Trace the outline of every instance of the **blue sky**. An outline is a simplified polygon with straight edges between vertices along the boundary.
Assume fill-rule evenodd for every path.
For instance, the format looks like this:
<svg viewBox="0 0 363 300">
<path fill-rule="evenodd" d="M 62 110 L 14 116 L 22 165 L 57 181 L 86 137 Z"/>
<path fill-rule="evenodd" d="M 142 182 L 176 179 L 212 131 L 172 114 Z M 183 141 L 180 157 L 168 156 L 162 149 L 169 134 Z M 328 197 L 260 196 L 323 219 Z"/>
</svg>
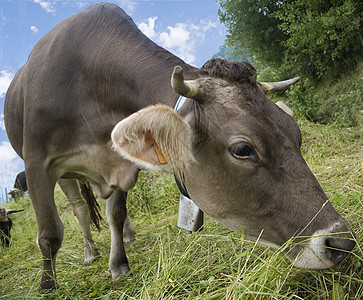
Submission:
<svg viewBox="0 0 363 300">
<path fill-rule="evenodd" d="M 93 4 L 100 2 L 111 2 L 120 6 L 128 13 L 143 32 L 157 43 L 193 65 L 199 67 L 219 51 L 219 47 L 223 44 L 226 32 L 224 27 L 218 20 L 218 6 L 215 0 L 160 0 L 156 1 L 140 0 L 121 0 L 105 1 L 85 0 L 81 1 L 73 0 L 55 0 L 51 1 L 35 0 L 0 0 L 0 138 L 0 190 L 12 187 L 16 174 L 24 169 L 23 162 L 12 149 L 7 138 L 4 125 L 3 107 L 6 91 L 15 73 L 26 61 L 34 45 L 52 28 L 59 22 Z M 0 203 L 3 196 L 0 191 Z"/>
</svg>

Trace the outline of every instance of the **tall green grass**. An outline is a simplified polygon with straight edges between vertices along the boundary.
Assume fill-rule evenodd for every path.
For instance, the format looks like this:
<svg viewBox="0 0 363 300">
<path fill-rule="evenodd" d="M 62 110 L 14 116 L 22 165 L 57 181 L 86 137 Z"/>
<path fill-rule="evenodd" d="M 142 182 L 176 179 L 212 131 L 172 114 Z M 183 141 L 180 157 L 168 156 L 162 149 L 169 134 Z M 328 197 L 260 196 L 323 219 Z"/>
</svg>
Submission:
<svg viewBox="0 0 363 300">
<path fill-rule="evenodd" d="M 137 233 L 136 240 L 125 247 L 134 276 L 121 278 L 116 282 L 111 282 L 108 266 L 110 235 L 106 221 L 102 221 L 102 232 L 94 231 L 94 238 L 102 255 L 99 260 L 89 266 L 83 266 L 83 242 L 79 225 L 65 196 L 57 189 L 55 194 L 60 216 L 65 226 L 64 241 L 57 258 L 57 273 L 60 289 L 49 293 L 42 291 L 39 287 L 41 272 L 41 256 L 36 245 L 36 222 L 29 198 L 7 204 L 9 208 L 24 208 L 25 212 L 12 215 L 14 226 L 12 232 L 12 245 L 9 249 L 0 248 L 0 299 L 340 299 L 363 299 L 363 248 L 362 145 L 362 127 L 350 130 L 315 124 L 305 121 L 299 121 L 304 140 L 302 149 L 304 156 L 338 211 L 348 219 L 356 234 L 357 245 L 352 253 L 340 266 L 322 271 L 307 271 L 293 268 L 283 255 L 283 247 L 277 251 L 260 246 L 232 232 L 207 216 L 205 220 L 205 227 L 202 232 L 189 234 L 176 226 L 179 194 L 171 175 L 142 172 L 136 187 L 129 193 L 128 209 Z M 105 216 L 105 201 L 100 200 L 103 216 Z"/>
<path fill-rule="evenodd" d="M 332 124 L 337 127 L 342 128 L 346 128 L 358 126 L 362 121 L 363 97 L 363 61 L 361 61 L 356 66 L 352 67 L 352 71 L 335 79 L 336 81 L 330 79 L 318 84 L 311 79 L 307 78 L 302 78 L 300 83 L 293 86 L 287 92 L 288 104 L 295 112 L 298 116 L 303 116 L 309 120 L 323 124 Z"/>
</svg>

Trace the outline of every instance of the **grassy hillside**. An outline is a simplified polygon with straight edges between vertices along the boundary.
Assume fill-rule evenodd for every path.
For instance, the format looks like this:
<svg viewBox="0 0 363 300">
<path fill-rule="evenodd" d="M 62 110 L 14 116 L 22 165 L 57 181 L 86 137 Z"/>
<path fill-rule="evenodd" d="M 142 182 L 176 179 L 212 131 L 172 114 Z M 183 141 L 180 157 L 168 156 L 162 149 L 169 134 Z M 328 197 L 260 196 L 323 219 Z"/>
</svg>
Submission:
<svg viewBox="0 0 363 300">
<path fill-rule="evenodd" d="M 171 176 L 154 173 L 142 173 L 136 187 L 129 195 L 129 212 L 137 232 L 137 239 L 126 247 L 133 277 L 122 278 L 116 283 L 111 282 L 107 264 L 110 244 L 110 233 L 104 220 L 101 232 L 94 231 L 94 238 L 102 254 L 101 258 L 90 266 L 83 266 L 83 244 L 79 225 L 72 213 L 70 205 L 60 190 L 56 190 L 56 200 L 61 218 L 65 227 L 64 241 L 57 260 L 58 279 L 61 289 L 47 294 L 40 290 L 41 257 L 36 245 L 36 221 L 29 199 L 25 198 L 17 203 L 8 203 L 8 208 L 25 208 L 25 212 L 13 214 L 12 246 L 8 249 L 0 248 L 0 299 L 208 299 L 363 299 L 363 208 L 362 185 L 362 126 L 351 129 L 338 129 L 325 125 L 314 124 L 306 121 L 299 121 L 303 136 L 303 150 L 304 156 L 338 211 L 348 219 L 356 234 L 357 244 L 353 253 L 338 267 L 323 271 L 305 271 L 292 268 L 281 252 L 260 246 L 232 232 L 209 217 L 205 220 L 206 227 L 201 233 L 189 234 L 176 226 L 178 202 L 178 192 Z M 104 217 L 105 201 L 100 200 Z"/>
<path fill-rule="evenodd" d="M 302 77 L 300 82 L 290 87 L 288 91 L 282 95 L 278 94 L 271 95 L 271 98 L 277 101 L 281 98 L 293 109 L 296 117 L 304 118 L 313 122 L 323 124 L 329 124 L 339 128 L 347 128 L 359 126 L 363 121 L 363 60 L 355 66 L 351 70 L 332 80 L 328 79 L 320 82 L 316 82 L 306 77 Z M 270 68 L 266 68 L 261 70 L 259 77 L 259 81 L 267 81 L 282 80 L 279 77 L 279 72 Z"/>
</svg>

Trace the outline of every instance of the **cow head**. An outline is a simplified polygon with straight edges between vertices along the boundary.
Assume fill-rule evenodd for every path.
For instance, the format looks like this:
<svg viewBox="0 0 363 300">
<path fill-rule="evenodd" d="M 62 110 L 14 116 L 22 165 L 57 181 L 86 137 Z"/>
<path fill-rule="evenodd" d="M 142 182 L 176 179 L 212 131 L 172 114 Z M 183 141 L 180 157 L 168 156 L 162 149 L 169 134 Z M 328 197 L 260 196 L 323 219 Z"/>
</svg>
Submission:
<svg viewBox="0 0 363 300">
<path fill-rule="evenodd" d="M 10 195 L 11 195 L 12 198 L 16 200 L 14 201 L 16 201 L 22 197 L 24 196 L 24 192 L 21 189 L 15 188 L 8 193 Z"/>
<path fill-rule="evenodd" d="M 335 211 L 322 189 L 301 155 L 301 135 L 297 123 L 286 113 L 265 96 L 266 92 L 275 89 L 276 85 L 256 82 L 256 70 L 248 63 L 232 63 L 220 60 L 210 60 L 199 70 L 198 79 L 184 80 L 181 67 L 176 67 L 172 76 L 172 87 L 179 94 L 189 98 L 177 113 L 167 106 L 160 105 L 148 107 L 134 114 L 117 124 L 112 133 L 113 147 L 124 157 L 134 162 L 144 169 L 164 170 L 174 172 L 181 180 L 191 197 L 202 210 L 236 232 L 241 232 L 242 227 L 246 235 L 266 245 L 277 247 L 282 245 L 292 237 L 292 242 L 286 254 L 296 267 L 311 269 L 320 269 L 333 266 L 342 261 L 355 244 L 348 222 Z"/>
<path fill-rule="evenodd" d="M 8 220 L 7 216 L 7 212 L 6 208 L 0 208 L 0 221 L 3 222 Z"/>
</svg>

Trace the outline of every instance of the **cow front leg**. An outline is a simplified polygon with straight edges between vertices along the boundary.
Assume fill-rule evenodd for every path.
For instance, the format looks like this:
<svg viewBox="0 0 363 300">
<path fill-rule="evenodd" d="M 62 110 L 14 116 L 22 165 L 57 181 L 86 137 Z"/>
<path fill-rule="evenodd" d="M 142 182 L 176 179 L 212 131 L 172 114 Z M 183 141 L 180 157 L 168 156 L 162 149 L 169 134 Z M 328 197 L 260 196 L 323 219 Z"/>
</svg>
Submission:
<svg viewBox="0 0 363 300">
<path fill-rule="evenodd" d="M 115 280 L 121 275 L 127 275 L 130 270 L 125 252 L 123 238 L 123 229 L 127 214 L 126 207 L 126 199 L 127 193 L 119 190 L 115 190 L 111 196 L 107 201 L 106 208 L 106 213 L 108 222 L 110 227 L 111 235 L 111 248 L 110 253 L 109 266 L 113 280 Z"/>
<path fill-rule="evenodd" d="M 89 208 L 86 201 L 82 196 L 77 181 L 74 179 L 60 179 L 58 182 L 62 190 L 70 202 L 72 206 L 74 215 L 76 216 L 80 224 L 83 236 L 84 244 L 84 261 L 85 265 L 89 265 L 99 257 L 99 253 L 97 248 L 93 240 L 90 227 L 90 213 Z"/>
<path fill-rule="evenodd" d="M 63 225 L 59 217 L 56 206 L 54 202 L 54 193 L 55 181 L 51 181 L 46 175 L 43 168 L 31 168 L 27 167 L 27 176 L 29 191 L 36 217 L 37 221 L 37 243 L 43 258 L 43 272 L 41 280 L 41 288 L 46 289 L 52 289 L 57 288 L 55 267 L 56 263 L 56 255 L 61 246 L 63 238 Z"/>
</svg>

